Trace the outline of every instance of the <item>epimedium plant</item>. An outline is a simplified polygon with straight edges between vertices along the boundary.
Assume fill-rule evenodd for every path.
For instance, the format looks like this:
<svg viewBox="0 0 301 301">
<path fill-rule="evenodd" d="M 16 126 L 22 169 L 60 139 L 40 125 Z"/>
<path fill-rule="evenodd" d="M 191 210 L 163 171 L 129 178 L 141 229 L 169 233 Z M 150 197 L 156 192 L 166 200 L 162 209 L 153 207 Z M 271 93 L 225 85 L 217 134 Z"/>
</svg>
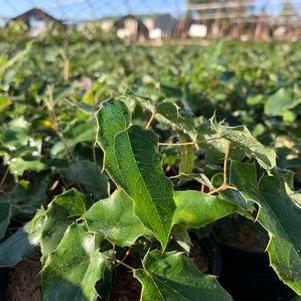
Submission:
<svg viewBox="0 0 301 301">
<path fill-rule="evenodd" d="M 196 118 L 173 102 L 163 101 L 154 104 L 144 99 L 139 99 L 139 106 L 152 112 L 146 126 L 133 124 L 133 111 L 127 97 L 121 100 L 111 99 L 104 101 L 96 115 L 97 125 L 96 141 L 104 153 L 104 169 L 112 181 L 110 195 L 91 204 L 83 193 L 73 188 L 55 197 L 46 208 L 39 209 L 33 219 L 0 244 L 0 267 L 11 267 L 40 249 L 41 255 L 41 281 L 43 300 L 96 300 L 99 296 L 106 301 L 109 297 L 113 271 L 120 265 L 127 267 L 141 284 L 141 300 L 232 300 L 231 296 L 221 287 L 216 277 L 202 273 L 189 257 L 190 247 L 189 233 L 193 230 L 198 230 L 228 215 L 237 213 L 260 224 L 270 236 L 267 250 L 271 265 L 280 278 L 297 293 L 301 296 L 301 209 L 296 201 L 300 195 L 292 190 L 292 173 L 277 167 L 275 151 L 257 141 L 245 126 L 229 127 L 213 118 L 207 120 L 201 117 Z M 135 248 L 139 250 L 141 262 L 139 267 L 128 266 L 119 250 L 126 249 L 127 253 Z M 177 161 L 179 166 L 174 175 L 168 177 L 162 167 L 162 163 Z M 201 190 L 184 190 L 182 184 L 191 179 L 197 180 L 201 185 Z M 159 142 L 159 133 L 164 130 L 168 132 L 163 142 Z M 168 156 L 170 148 L 175 149 L 179 156 Z M 199 160 L 195 159 L 195 152 L 200 154 Z"/>
</svg>

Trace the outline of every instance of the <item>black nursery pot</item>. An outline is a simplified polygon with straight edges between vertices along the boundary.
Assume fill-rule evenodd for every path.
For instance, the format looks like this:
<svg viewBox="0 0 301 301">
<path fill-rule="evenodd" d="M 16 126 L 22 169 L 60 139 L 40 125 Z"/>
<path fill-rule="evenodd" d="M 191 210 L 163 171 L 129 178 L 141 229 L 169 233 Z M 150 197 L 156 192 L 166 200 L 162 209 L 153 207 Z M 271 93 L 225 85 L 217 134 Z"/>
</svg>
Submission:
<svg viewBox="0 0 301 301">
<path fill-rule="evenodd" d="M 9 269 L 7 268 L 0 268 L 0 299 L 1 301 L 5 301 L 6 299 L 6 295 L 8 284 L 8 273 Z"/>
<path fill-rule="evenodd" d="M 209 259 L 209 263 L 208 270 L 209 274 L 217 276 L 220 276 L 221 270 L 221 264 L 222 264 L 220 248 L 219 247 L 215 240 L 211 238 L 205 238 L 201 240 L 202 245 L 205 251 L 205 252 Z"/>
<path fill-rule="evenodd" d="M 211 237 L 210 236 L 205 238 L 199 238 L 198 235 L 192 232 L 193 233 L 190 233 L 191 240 L 193 244 L 196 248 L 194 255 L 198 255 L 198 248 L 201 248 L 203 254 L 202 255 L 206 257 L 208 261 L 208 270 L 202 272 L 205 272 L 212 275 L 219 276 L 221 271 L 221 255 L 218 243 Z M 197 258 L 196 258 L 192 255 L 192 260 L 197 260 Z"/>
<path fill-rule="evenodd" d="M 222 244 L 220 244 L 220 248 L 222 261 L 222 265 L 219 280 L 221 284 L 232 296 L 235 301 L 287 301 L 295 296 L 294 292 L 281 281 L 273 270 L 269 265 L 268 254 L 243 250 Z"/>
</svg>

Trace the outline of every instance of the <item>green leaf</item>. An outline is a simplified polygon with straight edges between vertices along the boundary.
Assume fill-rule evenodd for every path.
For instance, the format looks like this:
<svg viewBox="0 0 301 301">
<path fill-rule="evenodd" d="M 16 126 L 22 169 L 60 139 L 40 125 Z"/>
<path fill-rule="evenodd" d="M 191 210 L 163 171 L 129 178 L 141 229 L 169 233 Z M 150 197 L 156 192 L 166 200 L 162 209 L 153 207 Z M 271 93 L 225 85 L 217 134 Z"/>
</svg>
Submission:
<svg viewBox="0 0 301 301">
<path fill-rule="evenodd" d="M 282 112 L 283 121 L 286 123 L 293 123 L 297 117 L 297 115 L 291 110 L 286 110 Z"/>
<path fill-rule="evenodd" d="M 139 236 L 146 235 L 151 235 L 151 233 L 142 223 L 139 218 L 135 215 L 133 207 L 132 201 L 122 190 L 117 190 L 108 198 L 97 202 L 82 216 L 87 222 L 89 229 L 96 232 L 101 231 L 104 235 L 106 239 L 119 246 L 128 246 L 134 243 Z"/>
<path fill-rule="evenodd" d="M 12 102 L 13 101 L 9 98 L 5 96 L 0 94 L 0 111 L 1 111 L 9 106 Z"/>
<path fill-rule="evenodd" d="M 83 98 L 83 102 L 92 106 L 95 106 L 98 102 L 99 99 L 104 99 L 110 96 L 110 89 L 104 80 L 101 82 L 94 82 L 91 88 L 84 94 Z"/>
<path fill-rule="evenodd" d="M 6 61 L 6 63 L 0 66 L 0 75 L 2 76 L 7 69 L 12 67 L 13 66 L 17 65 L 17 63 L 24 61 L 26 61 L 27 58 L 26 57 L 32 48 L 32 42 L 28 42 L 25 47 L 20 50 L 17 51 L 14 55 L 10 57 L 10 59 Z"/>
<path fill-rule="evenodd" d="M 142 108 L 152 112 L 152 113 L 156 113 L 155 116 L 156 120 L 160 123 L 161 128 L 165 126 L 172 127 L 176 129 L 181 133 L 187 134 L 191 139 L 195 140 L 195 135 L 196 133 L 195 128 L 195 124 L 194 120 L 193 115 L 190 111 L 184 109 L 179 100 L 177 103 L 174 101 L 165 99 L 154 102 L 150 101 L 151 97 L 142 97 L 138 95 L 134 94 L 128 96 L 131 98 L 126 98 L 127 102 L 133 102 L 140 107 L 141 106 Z"/>
<path fill-rule="evenodd" d="M 202 118 L 201 123 L 198 129 L 197 141 L 198 141 L 200 148 L 204 153 L 206 160 L 210 163 L 219 164 L 223 163 L 226 150 L 228 143 L 228 141 L 217 136 L 216 131 L 214 127 L 210 125 L 208 121 Z M 244 157 L 244 153 L 241 149 L 236 146 L 235 147 L 231 146 L 230 153 L 229 155 L 231 159 L 240 160 Z M 216 127 L 216 121 L 211 119 L 211 124 L 214 124 Z"/>
<path fill-rule="evenodd" d="M 185 114 L 182 113 L 179 106 L 176 103 L 168 101 L 169 100 L 165 100 L 156 104 L 156 108 L 152 109 L 154 110 L 159 114 L 160 114 L 157 118 L 160 122 L 161 124 L 166 122 L 170 125 L 174 126 L 175 127 L 182 132 L 186 133 L 190 138 L 190 139 L 194 139 L 195 133 L 195 126 L 193 116 L 190 112 Z"/>
<path fill-rule="evenodd" d="M 106 176 L 102 173 L 100 169 L 95 163 L 85 160 L 77 160 L 71 164 L 68 168 L 62 169 L 61 168 L 60 172 L 68 181 L 82 184 L 84 188 L 87 193 L 91 193 L 98 199 L 104 198 L 108 196 L 108 182 Z"/>
<path fill-rule="evenodd" d="M 210 180 L 204 173 L 196 174 L 189 174 L 179 173 L 178 176 L 172 178 L 177 180 L 177 185 L 179 186 L 186 182 L 190 181 L 192 180 L 204 185 L 211 189 L 215 189 L 214 188 Z"/>
<path fill-rule="evenodd" d="M 257 220 L 268 232 L 270 239 L 267 249 L 269 254 L 271 265 L 281 279 L 294 290 L 297 294 L 301 295 L 301 209 L 287 193 L 285 189 L 285 185 L 283 179 L 275 176 L 270 176 L 264 175 L 258 180 L 257 178 L 255 165 L 236 162 L 231 162 L 230 183 L 236 186 L 242 193 L 246 199 L 251 200 L 257 203 L 259 207 L 259 211 L 257 215 Z"/>
<path fill-rule="evenodd" d="M 143 284 L 141 300 L 146 301 L 165 301 L 169 300 L 190 301 L 196 301 L 200 300 L 209 301 L 225 301 L 232 300 L 231 296 L 221 287 L 215 277 L 210 275 L 205 275 L 198 270 L 189 258 L 182 253 L 172 252 L 163 254 L 159 251 L 155 250 L 147 254 L 143 261 L 143 269 L 138 269 L 134 270 L 134 276 Z"/>
<path fill-rule="evenodd" d="M 174 193 L 174 198 L 177 208 L 174 218 L 174 223 L 183 225 L 187 228 L 200 228 L 230 214 L 231 214 L 237 211 L 237 206 L 219 198 L 215 196 L 211 196 L 205 193 L 200 192 L 198 191 L 189 190 L 185 191 L 178 191 Z"/>
<path fill-rule="evenodd" d="M 264 111 L 266 115 L 273 116 L 282 116 L 284 112 L 295 107 L 297 105 L 301 103 L 301 98 L 296 98 L 295 100 L 292 94 L 289 90 L 282 88 L 276 92 L 276 93 L 269 97 L 264 107 Z"/>
<path fill-rule="evenodd" d="M 123 182 L 123 177 L 120 171 L 117 160 L 117 156 L 115 150 L 115 136 L 122 131 L 126 131 L 129 126 L 130 120 L 131 118 L 129 110 L 123 102 L 115 100 L 111 100 L 103 103 L 97 117 L 98 123 L 98 130 L 97 137 L 98 141 L 103 149 L 105 153 L 104 160 L 104 165 L 106 170 L 116 183 L 122 187 L 127 186 Z"/>
<path fill-rule="evenodd" d="M 75 121 L 69 123 L 67 127 L 64 131 L 63 133 L 64 139 L 65 139 L 67 144 L 71 149 L 77 144 L 83 142 L 92 142 L 95 137 L 93 137 L 96 130 L 94 131 L 95 125 L 96 127 L 94 120 L 90 119 L 87 119 L 83 121 L 81 120 L 73 120 Z M 65 143 L 62 142 L 62 141 L 58 141 L 53 147 L 52 146 L 51 153 L 54 157 L 66 151 Z"/>
<path fill-rule="evenodd" d="M 162 102 L 157 104 L 156 111 L 158 113 L 165 117 L 167 120 L 173 123 L 177 123 L 179 116 L 178 107 L 173 103 L 169 101 L 164 101 Z"/>
<path fill-rule="evenodd" d="M 24 171 L 28 170 L 32 171 L 36 171 L 38 172 L 47 168 L 47 166 L 39 160 L 34 160 L 28 161 L 21 158 L 13 158 L 9 164 L 10 171 L 15 175 L 20 176 L 22 176 L 24 172 Z"/>
<path fill-rule="evenodd" d="M 80 224 L 71 224 L 67 229 L 61 241 L 55 251 L 49 255 L 42 270 L 42 284 L 43 300 L 46 301 L 58 300 L 63 301 L 68 301 L 72 300 L 77 301 L 96 301 L 98 296 L 97 292 L 95 288 L 96 282 L 102 279 L 106 271 L 110 268 L 109 258 L 109 251 L 103 253 L 99 252 L 98 241 L 94 234 L 87 232 L 85 226 Z"/>
<path fill-rule="evenodd" d="M 265 169 L 268 170 L 273 169 L 276 165 L 276 154 L 274 150 L 262 144 L 253 137 L 249 131 L 245 126 L 229 127 L 224 126 L 217 124 L 213 121 L 212 125 L 216 131 L 217 137 L 226 139 L 231 143 L 231 147 L 236 147 L 240 148 L 244 151 L 246 155 L 256 159 L 259 164 Z"/>
<path fill-rule="evenodd" d="M 179 174 L 191 174 L 195 165 L 195 157 L 196 159 L 195 150 L 195 146 L 193 145 L 182 145 L 180 148 L 181 158 L 180 156 L 179 170 Z M 185 138 L 188 142 L 190 140 L 188 135 L 180 135 L 181 139 L 181 141 L 185 141 Z"/>
<path fill-rule="evenodd" d="M 31 148 L 29 147 L 24 145 L 28 145 L 31 138 L 30 135 L 30 130 L 29 132 L 30 127 L 29 123 L 25 120 L 23 116 L 21 117 L 12 119 L 12 120 L 0 127 L 0 141 L 5 147 L 11 151 L 15 151 L 22 148 Z M 32 141 L 31 139 L 31 143 L 35 141 Z M 36 144 L 38 143 L 33 143 Z"/>
<path fill-rule="evenodd" d="M 219 193 L 220 197 L 225 200 L 236 205 L 242 209 L 244 214 L 247 214 L 248 211 L 252 211 L 253 208 L 254 210 L 254 203 L 248 199 L 246 199 L 246 198 L 242 192 L 236 189 L 232 189 L 230 188 L 222 192 L 221 190 Z"/>
<path fill-rule="evenodd" d="M 41 236 L 41 231 L 42 227 L 45 217 L 45 210 L 39 209 L 33 219 L 30 222 L 26 223 L 24 227 L 20 228 L 6 240 L 0 244 L 0 267 L 12 267 L 21 261 L 33 254 L 40 242 Z"/>
<path fill-rule="evenodd" d="M 29 239 L 28 235 L 25 231 L 23 227 L 20 228 L 13 234 L 3 242 L 0 245 L 0 267 L 12 267 L 29 256 L 32 255 L 35 249 L 38 244 L 33 244 Z"/>
<path fill-rule="evenodd" d="M 11 212 L 11 207 L 12 207 L 10 202 L 0 201 L 0 238 L 1 240 L 4 236 L 6 232 L 8 226 L 10 222 Z"/>
<path fill-rule="evenodd" d="M 192 246 L 193 245 L 189 235 L 188 230 L 183 227 L 182 225 L 178 224 L 176 224 L 172 229 L 172 234 L 171 234 L 174 241 L 181 247 L 186 251 L 184 252 L 190 253 L 190 250 Z"/>
<path fill-rule="evenodd" d="M 173 191 L 172 184 L 169 179 L 165 176 L 161 166 L 161 157 L 157 151 L 158 138 L 152 131 L 143 129 L 137 126 L 129 127 L 130 114 L 124 103 L 116 100 L 111 100 L 104 103 L 98 114 L 99 131 L 98 132 L 98 140 L 105 153 L 105 168 L 111 177 L 130 197 L 134 202 L 134 208 L 135 212 L 145 226 L 149 228 L 160 242 L 164 248 L 168 241 L 168 237 L 170 233 L 175 207 L 173 199 Z"/>
<path fill-rule="evenodd" d="M 53 200 L 48 206 L 46 213 L 46 218 L 42 230 L 41 247 L 42 253 L 44 258 L 48 256 L 57 246 L 62 238 L 67 227 L 78 217 L 85 213 L 85 200 L 83 195 L 75 189 L 71 189 L 56 197 Z"/>
<path fill-rule="evenodd" d="M 30 181 L 20 180 L 14 187 L 10 193 L 10 197 L 12 198 L 12 201 L 15 206 L 14 210 L 21 213 L 30 214 L 34 214 L 39 207 L 46 203 L 48 198 L 47 194 L 50 182 L 49 176 L 43 177 L 40 175 L 36 175 Z"/>
<path fill-rule="evenodd" d="M 248 105 L 252 106 L 256 105 L 260 105 L 260 104 L 264 103 L 265 99 L 265 96 L 262 94 L 256 94 L 258 95 L 249 96 L 246 101 Z"/>
</svg>

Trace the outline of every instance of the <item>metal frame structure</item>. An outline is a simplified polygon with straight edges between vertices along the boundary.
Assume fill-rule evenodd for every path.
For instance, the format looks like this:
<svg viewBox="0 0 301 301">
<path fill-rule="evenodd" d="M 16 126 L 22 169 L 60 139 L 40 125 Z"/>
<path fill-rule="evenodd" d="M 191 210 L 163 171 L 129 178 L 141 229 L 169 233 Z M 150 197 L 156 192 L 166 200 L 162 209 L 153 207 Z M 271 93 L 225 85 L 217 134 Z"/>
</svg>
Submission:
<svg viewBox="0 0 301 301">
<path fill-rule="evenodd" d="M 83 23 L 109 16 L 116 16 L 116 11 L 123 12 L 118 15 L 138 15 L 142 12 L 157 13 L 172 13 L 182 19 L 192 16 L 193 20 L 200 23 L 211 24 L 218 24 L 219 27 L 221 23 L 248 25 L 275 26 L 294 26 L 301 29 L 301 0 L 208 0 L 207 4 L 205 0 L 197 4 L 188 4 L 194 1 L 189 1 L 183 6 L 183 0 L 161 0 L 162 5 L 157 1 L 156 7 L 151 0 L 147 1 L 137 0 L 55 0 L 51 1 L 39 0 L 26 0 L 27 6 L 26 11 L 34 7 L 38 7 L 53 16 L 68 24 Z M 17 0 L 0 0 L 0 19 L 5 22 L 19 14 L 25 12 L 17 10 Z M 1 3 L 6 5 L 11 12 L 11 15 L 1 16 Z M 278 13 L 273 9 L 276 5 L 278 8 Z"/>
<path fill-rule="evenodd" d="M 232 1 L 218 2 L 219 1 L 214 2 L 197 4 L 191 4 L 187 6 L 187 12 L 194 13 L 198 13 L 193 17 L 199 21 L 218 20 L 227 20 L 234 21 L 237 23 L 255 23 L 259 21 L 268 24 L 300 24 L 301 13 L 300 15 L 296 6 L 296 10 L 282 10 L 280 14 L 267 13 L 269 6 L 276 5 L 282 7 L 287 3 L 293 6 L 296 5 L 301 5 L 301 0 L 270 0 L 260 7 L 262 8 L 256 12 L 248 11 L 261 5 L 263 1 L 257 0 L 251 0 L 243 1 L 239 0 L 235 1 L 231 0 Z"/>
</svg>

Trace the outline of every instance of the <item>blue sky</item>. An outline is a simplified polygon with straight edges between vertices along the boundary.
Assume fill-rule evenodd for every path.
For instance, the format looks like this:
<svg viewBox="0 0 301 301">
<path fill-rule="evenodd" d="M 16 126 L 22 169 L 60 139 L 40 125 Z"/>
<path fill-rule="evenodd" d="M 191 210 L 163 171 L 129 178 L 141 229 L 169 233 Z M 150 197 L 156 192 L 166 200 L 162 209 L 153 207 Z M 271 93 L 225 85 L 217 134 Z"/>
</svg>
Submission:
<svg viewBox="0 0 301 301">
<path fill-rule="evenodd" d="M 129 12 L 138 13 L 169 12 L 176 15 L 182 13 L 186 5 L 186 0 L 0 0 L 0 17 L 9 17 L 17 15 L 35 6 L 43 8 L 49 13 L 61 19 L 80 20 L 103 17 L 103 16 L 122 15 L 129 13 Z"/>
<path fill-rule="evenodd" d="M 186 5 L 186 0 L 0 0 L 0 18 L 15 16 L 35 6 L 43 8 L 47 12 L 60 19 L 71 20 L 75 21 L 88 20 L 92 18 L 98 18 L 106 16 L 120 15 L 124 15 L 130 12 L 139 14 L 159 12 L 168 12 L 176 15 L 184 12 Z M 275 4 L 270 4 L 274 1 L 266 0 L 255 0 L 256 2 L 260 2 L 264 5 L 270 3 L 267 7 L 268 11 L 273 12 L 279 11 L 279 1 Z M 291 0 L 297 8 L 298 7 L 301 11 L 301 0 Z"/>
</svg>

